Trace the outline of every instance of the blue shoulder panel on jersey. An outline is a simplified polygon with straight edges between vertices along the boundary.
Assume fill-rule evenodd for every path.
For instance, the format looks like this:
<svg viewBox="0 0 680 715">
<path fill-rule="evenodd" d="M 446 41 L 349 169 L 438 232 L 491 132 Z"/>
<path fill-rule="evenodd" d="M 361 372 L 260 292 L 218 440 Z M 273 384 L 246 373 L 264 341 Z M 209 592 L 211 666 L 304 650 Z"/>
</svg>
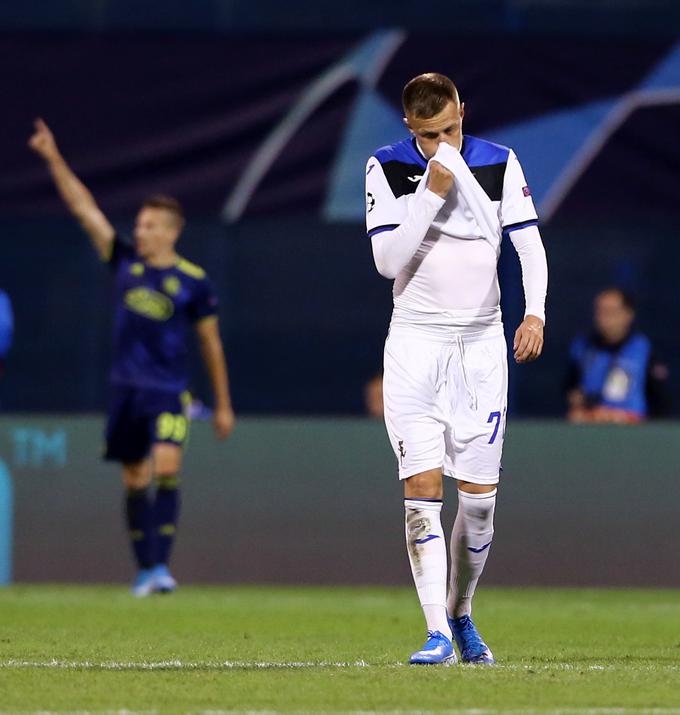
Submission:
<svg viewBox="0 0 680 715">
<path fill-rule="evenodd" d="M 509 154 L 509 148 L 504 146 L 469 135 L 464 135 L 462 150 L 462 156 L 468 166 L 476 167 L 493 165 L 507 162 Z"/>
<path fill-rule="evenodd" d="M 411 165 L 416 164 L 424 168 L 426 167 L 427 162 L 415 148 L 413 143 L 414 139 L 408 139 L 397 143 L 381 147 L 373 154 L 382 165 L 392 161 L 398 162 Z"/>
</svg>

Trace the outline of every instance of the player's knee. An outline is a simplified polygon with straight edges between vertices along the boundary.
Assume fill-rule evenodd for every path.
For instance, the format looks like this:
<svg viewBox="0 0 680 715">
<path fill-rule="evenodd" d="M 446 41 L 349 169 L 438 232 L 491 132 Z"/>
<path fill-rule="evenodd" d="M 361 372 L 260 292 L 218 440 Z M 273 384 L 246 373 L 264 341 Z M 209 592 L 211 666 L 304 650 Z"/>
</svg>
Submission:
<svg viewBox="0 0 680 715">
<path fill-rule="evenodd" d="M 147 488 L 151 482 L 151 474 L 148 459 L 140 462 L 124 464 L 122 470 L 123 483 L 127 490 L 139 490 Z"/>
<path fill-rule="evenodd" d="M 157 488 L 167 490 L 176 490 L 179 486 L 179 476 L 175 473 L 158 473 L 154 475 Z"/>
<path fill-rule="evenodd" d="M 123 475 L 123 481 L 125 488 L 129 491 L 133 491 L 142 490 L 148 487 L 151 481 L 150 475 L 141 473 L 128 473 Z"/>
<path fill-rule="evenodd" d="M 181 467 L 182 457 L 182 450 L 178 446 L 162 443 L 155 446 L 152 457 L 153 463 L 153 471 L 156 478 L 175 475 L 179 473 Z"/>
<path fill-rule="evenodd" d="M 443 479 L 441 470 L 429 470 L 429 471 L 414 475 L 408 478 L 404 482 L 404 492 L 405 498 L 434 499 L 443 499 Z"/>
</svg>

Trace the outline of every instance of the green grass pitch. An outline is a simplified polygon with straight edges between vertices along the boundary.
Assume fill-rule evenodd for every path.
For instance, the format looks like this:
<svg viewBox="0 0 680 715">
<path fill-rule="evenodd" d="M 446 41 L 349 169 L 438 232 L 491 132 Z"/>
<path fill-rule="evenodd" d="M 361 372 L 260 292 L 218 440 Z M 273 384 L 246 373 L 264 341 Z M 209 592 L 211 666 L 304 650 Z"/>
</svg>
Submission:
<svg viewBox="0 0 680 715">
<path fill-rule="evenodd" d="M 135 600 L 121 587 L 15 586 L 0 590 L 0 713 L 127 713 L 324 712 L 448 712 L 463 715 L 517 714 L 611 715 L 680 713 L 680 591 L 596 590 L 481 589 L 475 601 L 476 621 L 500 663 L 495 667 L 408 667 L 404 661 L 423 641 L 424 629 L 413 589 L 288 587 L 184 587 L 174 595 Z"/>
</svg>

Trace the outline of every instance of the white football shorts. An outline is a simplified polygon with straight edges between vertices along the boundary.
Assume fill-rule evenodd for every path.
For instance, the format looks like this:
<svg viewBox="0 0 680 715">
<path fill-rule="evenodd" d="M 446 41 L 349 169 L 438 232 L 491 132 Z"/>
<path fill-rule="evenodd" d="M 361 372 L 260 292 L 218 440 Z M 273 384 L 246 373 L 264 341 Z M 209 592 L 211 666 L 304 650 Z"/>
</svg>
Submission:
<svg viewBox="0 0 680 715">
<path fill-rule="evenodd" d="M 432 340 L 420 333 L 392 330 L 385 344 L 383 386 L 385 419 L 388 435 L 399 464 L 399 478 L 403 479 L 431 469 L 442 468 L 444 474 L 463 481 L 484 485 L 496 484 L 499 479 L 506 415 L 508 374 L 506 342 L 502 334 L 467 340 L 460 335 L 447 342 Z"/>
</svg>

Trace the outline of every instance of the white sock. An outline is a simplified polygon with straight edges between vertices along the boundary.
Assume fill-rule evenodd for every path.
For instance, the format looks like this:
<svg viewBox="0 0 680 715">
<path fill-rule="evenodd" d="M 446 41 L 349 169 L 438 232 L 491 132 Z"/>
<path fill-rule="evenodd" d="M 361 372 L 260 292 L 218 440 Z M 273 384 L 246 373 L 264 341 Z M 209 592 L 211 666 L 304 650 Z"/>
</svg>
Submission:
<svg viewBox="0 0 680 715">
<path fill-rule="evenodd" d="M 438 500 L 405 499 L 407 549 L 412 572 L 419 598 L 425 617 L 428 631 L 439 631 L 447 637 L 452 638 L 446 615 L 447 558 L 445 541 L 440 517 L 442 502 Z"/>
<path fill-rule="evenodd" d="M 490 492 L 476 495 L 458 490 L 458 510 L 451 536 L 451 586 L 447 602 L 448 612 L 453 618 L 471 614 L 471 603 L 477 584 L 485 565 L 494 533 L 493 523 L 497 489 Z"/>
</svg>

